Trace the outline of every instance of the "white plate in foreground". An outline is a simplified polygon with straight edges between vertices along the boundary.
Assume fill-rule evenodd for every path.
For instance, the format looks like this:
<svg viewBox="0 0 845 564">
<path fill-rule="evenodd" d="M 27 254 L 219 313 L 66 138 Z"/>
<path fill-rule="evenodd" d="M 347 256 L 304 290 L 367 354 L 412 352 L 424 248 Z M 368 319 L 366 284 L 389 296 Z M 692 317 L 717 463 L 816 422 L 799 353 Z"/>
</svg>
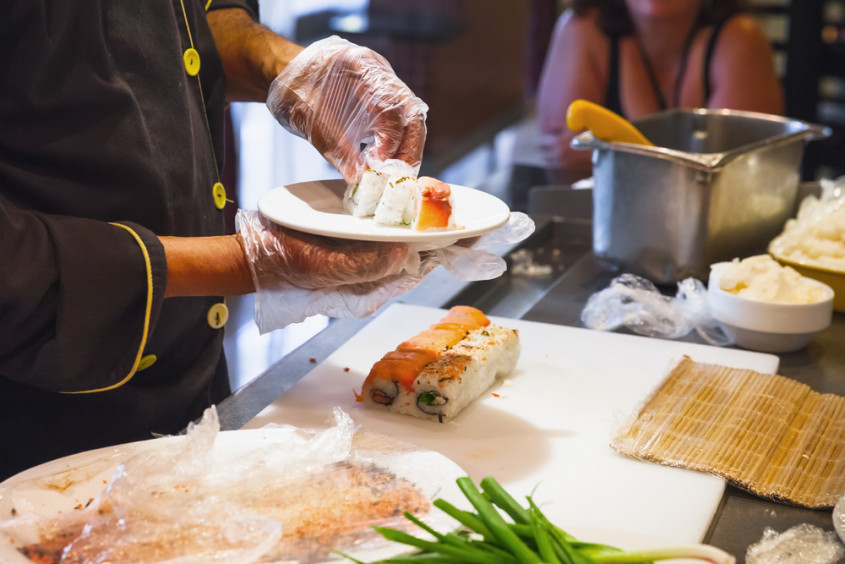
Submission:
<svg viewBox="0 0 845 564">
<path fill-rule="evenodd" d="M 352 216 L 343 210 L 342 200 L 347 184 L 341 179 L 297 183 L 276 188 L 266 193 L 259 199 L 258 208 L 263 215 L 272 221 L 285 227 L 312 234 L 355 240 L 437 244 L 448 245 L 457 240 L 482 235 L 503 226 L 509 219 L 510 210 L 505 203 L 493 195 L 472 188 L 450 184 L 454 203 L 453 212 L 455 223 L 462 228 L 456 230 L 419 232 L 403 226 L 385 226 L 376 224 L 372 217 L 361 218 Z"/>
<path fill-rule="evenodd" d="M 47 523 L 53 518 L 64 516 L 71 518 L 81 508 L 101 495 L 108 485 L 118 466 L 136 456 L 171 448 L 186 437 L 176 436 L 125 444 L 81 453 L 46 463 L 23 472 L 0 483 L 0 563 L 30 563 L 17 548 L 28 543 L 8 532 L 3 520 L 15 515 L 33 517 L 36 523 Z M 353 441 L 353 455 L 355 460 L 373 463 L 414 484 L 429 501 L 442 498 L 461 508 L 469 508 L 456 483 L 457 478 L 467 474 L 458 465 L 440 454 L 380 435 L 358 430 Z M 258 453 L 266 453 L 269 460 L 287 456 L 284 449 L 290 449 L 291 430 L 267 428 L 221 432 L 216 436 L 211 452 L 213 468 L 226 468 L 234 482 L 256 478 L 251 473 L 237 471 L 256 467 L 242 464 Z M 366 546 L 346 547 L 346 553 L 366 561 L 390 557 L 409 552 L 409 547 L 378 538 L 367 540 Z M 420 517 L 437 530 L 447 531 L 457 526 L 453 520 L 433 506 L 428 514 Z M 331 561 L 344 560 L 338 555 L 332 555 Z M 39 532 L 25 526 L 31 536 Z"/>
</svg>

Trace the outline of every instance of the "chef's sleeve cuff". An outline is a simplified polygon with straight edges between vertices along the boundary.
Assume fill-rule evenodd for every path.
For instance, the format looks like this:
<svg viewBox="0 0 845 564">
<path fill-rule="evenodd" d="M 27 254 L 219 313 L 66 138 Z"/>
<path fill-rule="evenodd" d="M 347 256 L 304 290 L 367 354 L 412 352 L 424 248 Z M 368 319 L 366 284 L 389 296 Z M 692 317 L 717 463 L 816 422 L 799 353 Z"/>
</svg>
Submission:
<svg viewBox="0 0 845 564">
<path fill-rule="evenodd" d="M 247 11 L 255 21 L 259 21 L 259 6 L 257 0 L 205 0 L 207 11 L 219 10 L 220 9 L 239 8 Z"/>
<path fill-rule="evenodd" d="M 160 290 L 156 292 L 156 278 L 153 267 L 154 261 L 160 253 L 163 259 L 163 250 L 156 238 L 150 238 L 148 233 L 137 225 L 117 223 L 113 223 L 112 225 L 126 231 L 136 242 L 145 273 L 144 279 L 141 290 L 143 304 L 141 308 L 141 314 L 137 351 L 134 355 L 130 369 L 122 379 L 99 388 L 73 391 L 66 393 L 90 393 L 107 391 L 121 386 L 130 380 L 138 370 L 151 329 L 152 317 L 156 294 L 162 295 L 164 286 L 166 282 L 166 257 L 164 261 L 164 281 L 160 281 L 159 286 Z M 161 263 L 160 259 L 154 262 Z"/>
<path fill-rule="evenodd" d="M 31 313 L 39 321 L 34 332 L 24 337 L 15 360 L 6 365 L 8 376 L 43 389 L 68 393 L 96 392 L 114 389 L 128 382 L 136 372 L 149 336 L 153 330 L 163 303 L 167 274 L 166 256 L 158 237 L 145 228 L 131 223 L 111 224 L 77 218 L 43 216 L 49 243 L 43 250 L 53 255 L 56 277 L 53 290 L 43 294 L 44 307 Z"/>
</svg>

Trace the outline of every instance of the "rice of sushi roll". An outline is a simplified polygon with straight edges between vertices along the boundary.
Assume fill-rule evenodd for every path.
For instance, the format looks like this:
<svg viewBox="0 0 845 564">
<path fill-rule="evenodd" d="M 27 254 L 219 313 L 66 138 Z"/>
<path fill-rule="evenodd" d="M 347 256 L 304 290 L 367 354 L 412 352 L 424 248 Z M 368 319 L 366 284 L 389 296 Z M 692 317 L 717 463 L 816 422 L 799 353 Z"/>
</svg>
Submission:
<svg viewBox="0 0 845 564">
<path fill-rule="evenodd" d="M 471 331 L 459 342 L 423 369 L 414 382 L 412 397 L 414 401 L 404 404 L 397 402 L 396 411 L 418 417 L 441 421 L 450 420 L 492 386 L 498 379 L 507 375 L 515 368 L 520 354 L 520 345 L 517 331 L 497 325 L 492 325 Z"/>
<path fill-rule="evenodd" d="M 388 179 L 387 175 L 368 167 L 365 170 L 359 182 L 356 184 L 348 186 L 343 199 L 343 207 L 345 211 L 356 217 L 365 217 L 373 215 L 385 189 Z"/>
<path fill-rule="evenodd" d="M 413 176 L 405 175 L 394 175 L 389 179 L 380 199 L 374 213 L 374 220 L 377 224 L 394 226 L 401 225 L 410 225 L 415 216 L 415 198 L 417 191 L 417 182 Z"/>
</svg>

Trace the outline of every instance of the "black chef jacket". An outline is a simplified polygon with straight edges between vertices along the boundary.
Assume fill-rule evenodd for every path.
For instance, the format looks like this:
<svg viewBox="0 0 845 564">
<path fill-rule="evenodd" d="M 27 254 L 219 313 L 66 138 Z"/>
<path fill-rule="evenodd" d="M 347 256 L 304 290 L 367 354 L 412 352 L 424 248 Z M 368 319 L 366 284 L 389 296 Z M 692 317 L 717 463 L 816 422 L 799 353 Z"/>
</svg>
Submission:
<svg viewBox="0 0 845 564">
<path fill-rule="evenodd" d="M 223 234 L 222 193 L 213 194 L 222 164 L 223 146 L 224 77 L 204 10 L 239 7 L 257 16 L 257 1 L 251 0 L 175 0 L 13 0 L 4 5 L 0 33 L 0 379 L 0 479 L 29 466 L 73 452 L 176 432 L 229 392 L 222 346 L 222 329 L 210 326 L 207 312 L 223 298 L 180 298 L 163 300 L 167 263 L 156 235 L 203 236 Z"/>
</svg>

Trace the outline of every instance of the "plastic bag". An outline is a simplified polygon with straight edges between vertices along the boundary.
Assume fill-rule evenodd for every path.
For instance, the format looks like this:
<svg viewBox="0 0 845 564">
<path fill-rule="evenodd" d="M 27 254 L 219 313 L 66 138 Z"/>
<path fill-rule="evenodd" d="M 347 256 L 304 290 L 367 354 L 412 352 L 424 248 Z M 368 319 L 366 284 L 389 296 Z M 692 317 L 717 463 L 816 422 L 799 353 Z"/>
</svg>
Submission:
<svg viewBox="0 0 845 564">
<path fill-rule="evenodd" d="M 710 316 L 707 304 L 707 289 L 701 281 L 689 278 L 678 283 L 678 291 L 675 297 L 664 296 L 650 280 L 631 274 L 623 274 L 613 280 L 609 287 L 592 295 L 582 311 L 581 320 L 587 328 L 608 331 L 624 326 L 641 335 L 671 339 L 678 339 L 690 333 L 694 329 L 708 344 L 720 346 L 730 345 L 732 341 L 720 323 Z"/>
<path fill-rule="evenodd" d="M 767 564 L 771 563 L 786 564 L 834 564 L 841 563 L 845 557 L 845 548 L 837 541 L 835 533 L 829 532 L 809 524 L 805 523 L 793 527 L 779 534 L 773 529 L 768 527 L 764 530 L 762 539 L 756 543 L 748 547 L 746 558 L 747 564 Z"/>
<path fill-rule="evenodd" d="M 511 213 L 508 223 L 498 230 L 474 239 L 457 240 L 450 245 L 433 249 L 426 245 L 413 245 L 342 240 L 290 231 L 274 224 L 255 211 L 239 210 L 236 219 L 244 244 L 248 263 L 256 290 L 255 320 L 262 334 L 319 314 L 340 318 L 362 318 L 370 315 L 390 299 L 411 290 L 433 269 L 440 265 L 461 281 L 486 280 L 500 276 L 506 269 L 506 262 L 489 248 L 495 245 L 515 243 L 529 236 L 534 230 L 534 222 L 522 212 Z"/>
</svg>

